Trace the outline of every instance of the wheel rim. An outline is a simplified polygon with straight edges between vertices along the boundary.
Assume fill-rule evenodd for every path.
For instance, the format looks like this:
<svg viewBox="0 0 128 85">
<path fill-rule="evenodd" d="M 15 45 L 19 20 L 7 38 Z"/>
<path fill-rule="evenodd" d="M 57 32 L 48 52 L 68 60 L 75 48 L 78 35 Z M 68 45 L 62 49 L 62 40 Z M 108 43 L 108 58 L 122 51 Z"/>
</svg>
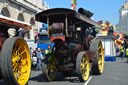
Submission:
<svg viewBox="0 0 128 85">
<path fill-rule="evenodd" d="M 29 79 L 31 67 L 31 59 L 28 47 L 24 40 L 20 39 L 18 39 L 18 41 L 17 39 L 13 49 L 12 56 L 12 67 L 15 79 L 18 83 L 20 85 L 25 85 Z"/>
<path fill-rule="evenodd" d="M 88 80 L 89 74 L 89 62 L 88 57 L 85 53 L 82 57 L 81 62 L 81 68 L 82 76 L 84 80 Z"/>
<path fill-rule="evenodd" d="M 52 56 L 52 60 L 48 63 L 50 64 L 47 64 L 47 76 L 50 81 L 55 80 L 57 71 L 56 66 L 56 60 L 55 56 Z"/>
<path fill-rule="evenodd" d="M 101 73 L 103 73 L 104 65 L 104 58 L 103 47 L 101 41 L 100 41 L 98 45 L 98 64 L 100 72 Z"/>
</svg>

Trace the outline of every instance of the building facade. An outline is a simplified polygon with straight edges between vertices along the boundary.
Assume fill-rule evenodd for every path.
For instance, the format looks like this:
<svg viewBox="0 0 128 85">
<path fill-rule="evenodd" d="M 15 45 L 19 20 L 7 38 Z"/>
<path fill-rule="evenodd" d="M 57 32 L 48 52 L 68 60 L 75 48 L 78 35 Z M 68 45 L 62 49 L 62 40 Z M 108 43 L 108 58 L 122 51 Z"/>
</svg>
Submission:
<svg viewBox="0 0 128 85">
<path fill-rule="evenodd" d="M 119 12 L 120 17 L 119 18 L 119 23 L 117 25 L 121 30 L 123 32 L 128 34 L 128 2 L 125 2 L 120 9 Z"/>
<path fill-rule="evenodd" d="M 35 14 L 37 14 L 37 13 L 42 11 L 48 9 L 48 5 L 47 7 L 46 3 L 43 3 L 42 0 L 0 0 L 0 14 L 7 17 L 21 21 L 29 23 L 32 25 L 32 28 L 29 33 L 25 33 L 25 39 L 34 39 L 35 34 L 38 30 L 41 26 L 42 28 L 42 23 L 36 22 L 35 19 Z"/>
</svg>

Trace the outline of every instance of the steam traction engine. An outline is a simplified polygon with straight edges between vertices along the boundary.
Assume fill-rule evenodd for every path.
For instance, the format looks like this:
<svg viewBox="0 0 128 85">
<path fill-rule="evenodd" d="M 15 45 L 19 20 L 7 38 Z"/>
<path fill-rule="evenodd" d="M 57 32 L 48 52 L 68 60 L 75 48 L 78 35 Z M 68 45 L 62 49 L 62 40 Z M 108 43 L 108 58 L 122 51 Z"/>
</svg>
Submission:
<svg viewBox="0 0 128 85">
<path fill-rule="evenodd" d="M 27 23 L 25 23 L 21 21 L 16 20 L 0 15 L 0 79 L 1 79 L 5 78 L 4 79 L 7 85 L 26 85 L 28 82 L 30 76 L 31 66 L 31 59 L 28 46 L 27 45 L 24 39 L 20 38 L 21 37 L 16 37 L 17 34 L 16 34 L 20 27 L 21 28 L 31 29 L 31 25 Z"/>
<path fill-rule="evenodd" d="M 95 26 L 98 26 L 98 24 L 89 18 L 93 15 L 91 12 L 90 12 L 81 8 L 79 9 L 79 13 L 74 11 L 70 9 L 62 8 L 54 8 L 56 9 L 52 9 L 46 10 L 36 15 L 36 20 L 48 24 L 49 37 L 50 37 L 52 42 L 55 44 L 52 50 L 51 49 L 47 55 L 46 55 L 44 60 L 42 63 L 42 69 L 43 77 L 48 81 L 56 80 L 55 79 L 57 71 L 58 72 L 62 72 L 64 76 L 69 76 L 72 72 L 76 72 L 80 81 L 82 82 L 88 80 L 90 74 L 90 70 L 92 70 L 92 73 L 95 74 L 101 74 L 103 73 L 104 65 L 104 58 L 103 49 L 101 41 L 96 39 L 96 33 Z"/>
</svg>

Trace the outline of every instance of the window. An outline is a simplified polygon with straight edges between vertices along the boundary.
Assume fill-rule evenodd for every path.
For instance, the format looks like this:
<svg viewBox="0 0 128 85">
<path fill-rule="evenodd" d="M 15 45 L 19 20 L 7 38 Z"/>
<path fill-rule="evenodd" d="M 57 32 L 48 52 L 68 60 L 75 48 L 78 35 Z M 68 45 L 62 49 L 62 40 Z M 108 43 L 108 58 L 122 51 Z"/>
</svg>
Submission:
<svg viewBox="0 0 128 85">
<path fill-rule="evenodd" d="M 1 12 L 2 15 L 8 17 L 10 17 L 10 14 L 8 9 L 6 8 L 8 7 L 4 7 Z"/>
<path fill-rule="evenodd" d="M 18 16 L 18 20 L 20 21 L 24 21 L 24 18 L 22 13 L 21 12 Z"/>
</svg>

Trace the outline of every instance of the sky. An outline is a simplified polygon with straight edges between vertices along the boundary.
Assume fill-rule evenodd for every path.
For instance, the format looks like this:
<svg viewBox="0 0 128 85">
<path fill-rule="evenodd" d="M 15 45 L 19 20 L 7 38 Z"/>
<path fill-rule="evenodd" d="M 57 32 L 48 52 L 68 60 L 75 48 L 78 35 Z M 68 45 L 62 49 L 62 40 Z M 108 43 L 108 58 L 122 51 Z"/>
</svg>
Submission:
<svg viewBox="0 0 128 85">
<path fill-rule="evenodd" d="M 118 24 L 119 20 L 119 11 L 122 5 L 124 4 L 125 0 L 81 0 L 77 0 L 77 9 L 81 7 L 90 11 L 94 13 L 93 17 L 92 17 L 94 20 L 95 21 L 103 20 L 105 22 L 107 20 L 111 22 L 111 24 L 115 25 Z M 71 0 L 43 0 L 43 2 L 46 1 L 50 8 L 71 8 Z M 126 0 L 127 2 L 128 0 Z"/>
</svg>

